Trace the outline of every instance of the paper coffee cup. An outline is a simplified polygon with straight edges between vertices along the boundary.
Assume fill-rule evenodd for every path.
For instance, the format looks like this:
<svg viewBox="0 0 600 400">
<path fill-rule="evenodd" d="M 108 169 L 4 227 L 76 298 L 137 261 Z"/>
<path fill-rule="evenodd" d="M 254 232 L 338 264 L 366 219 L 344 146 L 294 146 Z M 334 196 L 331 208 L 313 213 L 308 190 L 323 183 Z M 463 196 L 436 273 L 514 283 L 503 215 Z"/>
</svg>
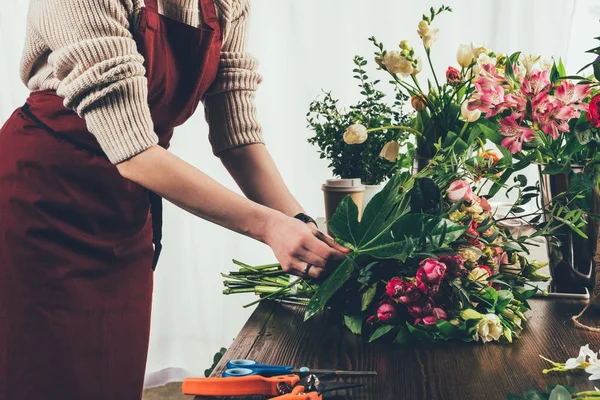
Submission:
<svg viewBox="0 0 600 400">
<path fill-rule="evenodd" d="M 350 196 L 358 208 L 359 216 L 358 214 L 359 221 L 362 216 L 363 202 L 365 187 L 357 177 L 356 179 L 328 179 L 322 186 L 322 190 L 324 194 L 326 221 L 329 222 L 334 214 L 336 209 L 345 197 Z M 332 234 L 328 227 L 328 234 Z"/>
</svg>

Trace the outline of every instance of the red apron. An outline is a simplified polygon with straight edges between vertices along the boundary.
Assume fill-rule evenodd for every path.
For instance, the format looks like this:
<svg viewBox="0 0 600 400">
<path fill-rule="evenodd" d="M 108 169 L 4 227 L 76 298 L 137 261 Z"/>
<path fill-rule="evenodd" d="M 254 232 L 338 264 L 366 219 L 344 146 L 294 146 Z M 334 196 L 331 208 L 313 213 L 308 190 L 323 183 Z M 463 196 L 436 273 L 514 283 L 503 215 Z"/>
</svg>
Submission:
<svg viewBox="0 0 600 400">
<path fill-rule="evenodd" d="M 92 134 L 87 131 L 85 121 L 63 106 L 63 100 L 52 91 L 33 92 L 24 107 L 15 111 L 0 131 L 0 400 L 133 400 L 141 397 L 148 347 L 153 279 L 153 230 L 148 190 L 121 177 L 102 151 Z M 156 0 L 147 0 L 135 36 L 139 51 L 144 57 L 148 80 L 149 103 L 156 132 L 163 147 L 167 148 L 174 129 L 192 115 L 217 73 L 222 38 L 213 0 L 200 0 L 203 19 L 202 30 L 159 15 Z"/>
</svg>

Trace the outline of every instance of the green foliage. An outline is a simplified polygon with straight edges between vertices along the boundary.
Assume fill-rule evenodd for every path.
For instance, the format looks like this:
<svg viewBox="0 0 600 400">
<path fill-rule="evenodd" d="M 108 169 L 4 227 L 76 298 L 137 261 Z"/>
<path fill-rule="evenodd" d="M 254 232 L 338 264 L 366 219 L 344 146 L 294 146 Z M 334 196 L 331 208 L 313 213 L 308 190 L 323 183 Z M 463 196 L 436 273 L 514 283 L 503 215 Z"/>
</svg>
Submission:
<svg viewBox="0 0 600 400">
<path fill-rule="evenodd" d="M 578 398 L 576 389 L 572 387 L 566 386 L 556 385 L 558 386 L 548 386 L 546 393 L 538 390 L 528 390 L 524 392 L 523 396 L 519 396 L 511 393 L 508 393 L 505 399 L 508 400 L 570 400 L 573 398 Z"/>
<path fill-rule="evenodd" d="M 225 348 L 221 348 L 213 357 L 213 363 L 211 367 L 207 369 L 206 369 L 204 373 L 205 377 L 209 377 L 212 373 L 216 366 L 222 358 L 226 352 L 228 350 Z"/>
<path fill-rule="evenodd" d="M 397 91 L 393 104 L 386 104 L 385 99 L 386 95 L 376 88 L 378 80 L 370 81 L 365 69 L 367 62 L 363 57 L 358 56 L 354 57 L 354 78 L 359 81 L 359 89 L 363 99 L 346 110 L 339 108 L 339 101 L 329 92 L 321 99 L 314 100 L 310 105 L 310 110 L 307 116 L 308 124 L 315 134 L 308 141 L 319 148 L 320 158 L 328 159 L 334 175 L 341 178 L 360 178 L 364 184 L 378 184 L 390 177 L 399 169 L 408 167 L 412 159 L 412 145 L 407 143 L 409 152 L 403 152 L 395 164 L 379 156 L 386 143 L 395 140 L 402 144 L 406 143 L 409 133 L 392 129 L 370 132 L 366 141 L 361 144 L 346 144 L 343 139 L 343 134 L 350 125 L 359 123 L 371 129 L 389 126 L 408 125 L 409 117 L 401 111 L 408 97 Z"/>
</svg>

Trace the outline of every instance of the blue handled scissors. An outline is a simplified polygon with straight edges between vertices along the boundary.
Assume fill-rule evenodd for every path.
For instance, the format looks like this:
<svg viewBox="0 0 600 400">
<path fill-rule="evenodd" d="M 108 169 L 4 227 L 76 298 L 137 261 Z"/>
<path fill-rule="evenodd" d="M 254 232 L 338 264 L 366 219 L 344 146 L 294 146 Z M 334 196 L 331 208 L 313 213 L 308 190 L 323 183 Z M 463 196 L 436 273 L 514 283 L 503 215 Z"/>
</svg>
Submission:
<svg viewBox="0 0 600 400">
<path fill-rule="evenodd" d="M 236 377 L 254 375 L 258 375 L 268 377 L 278 376 L 291 374 L 295 374 L 299 372 L 308 372 L 308 368 L 304 367 L 296 370 L 291 366 L 282 366 L 259 363 L 253 360 L 243 359 L 237 359 L 235 360 L 230 360 L 226 365 L 227 369 L 222 373 L 223 377 Z"/>
<path fill-rule="evenodd" d="M 228 361 L 226 365 L 226 369 L 222 374 L 223 377 L 240 377 L 254 375 L 258 375 L 266 377 L 270 377 L 293 374 L 304 376 L 311 374 L 320 374 L 344 376 L 373 376 L 378 374 L 374 371 L 345 371 L 335 370 L 311 369 L 304 367 L 297 369 L 291 366 L 282 366 L 259 363 L 253 360 L 245 359 L 237 359 Z"/>
</svg>

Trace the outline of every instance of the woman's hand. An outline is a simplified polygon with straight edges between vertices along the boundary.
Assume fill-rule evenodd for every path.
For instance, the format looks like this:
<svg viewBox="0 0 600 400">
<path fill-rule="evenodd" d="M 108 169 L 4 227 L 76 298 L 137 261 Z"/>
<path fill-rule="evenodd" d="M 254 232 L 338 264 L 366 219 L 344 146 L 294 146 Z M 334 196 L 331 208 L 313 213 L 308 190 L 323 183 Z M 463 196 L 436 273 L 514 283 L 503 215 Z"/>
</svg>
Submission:
<svg viewBox="0 0 600 400">
<path fill-rule="evenodd" d="M 325 270 L 329 261 L 344 259 L 350 250 L 336 243 L 334 239 L 320 231 L 312 223 L 307 224 L 296 219 L 277 213 L 265 223 L 263 241 L 270 246 L 284 271 L 300 276 L 304 276 L 308 265 L 308 276 L 312 278 L 318 278 Z"/>
</svg>

